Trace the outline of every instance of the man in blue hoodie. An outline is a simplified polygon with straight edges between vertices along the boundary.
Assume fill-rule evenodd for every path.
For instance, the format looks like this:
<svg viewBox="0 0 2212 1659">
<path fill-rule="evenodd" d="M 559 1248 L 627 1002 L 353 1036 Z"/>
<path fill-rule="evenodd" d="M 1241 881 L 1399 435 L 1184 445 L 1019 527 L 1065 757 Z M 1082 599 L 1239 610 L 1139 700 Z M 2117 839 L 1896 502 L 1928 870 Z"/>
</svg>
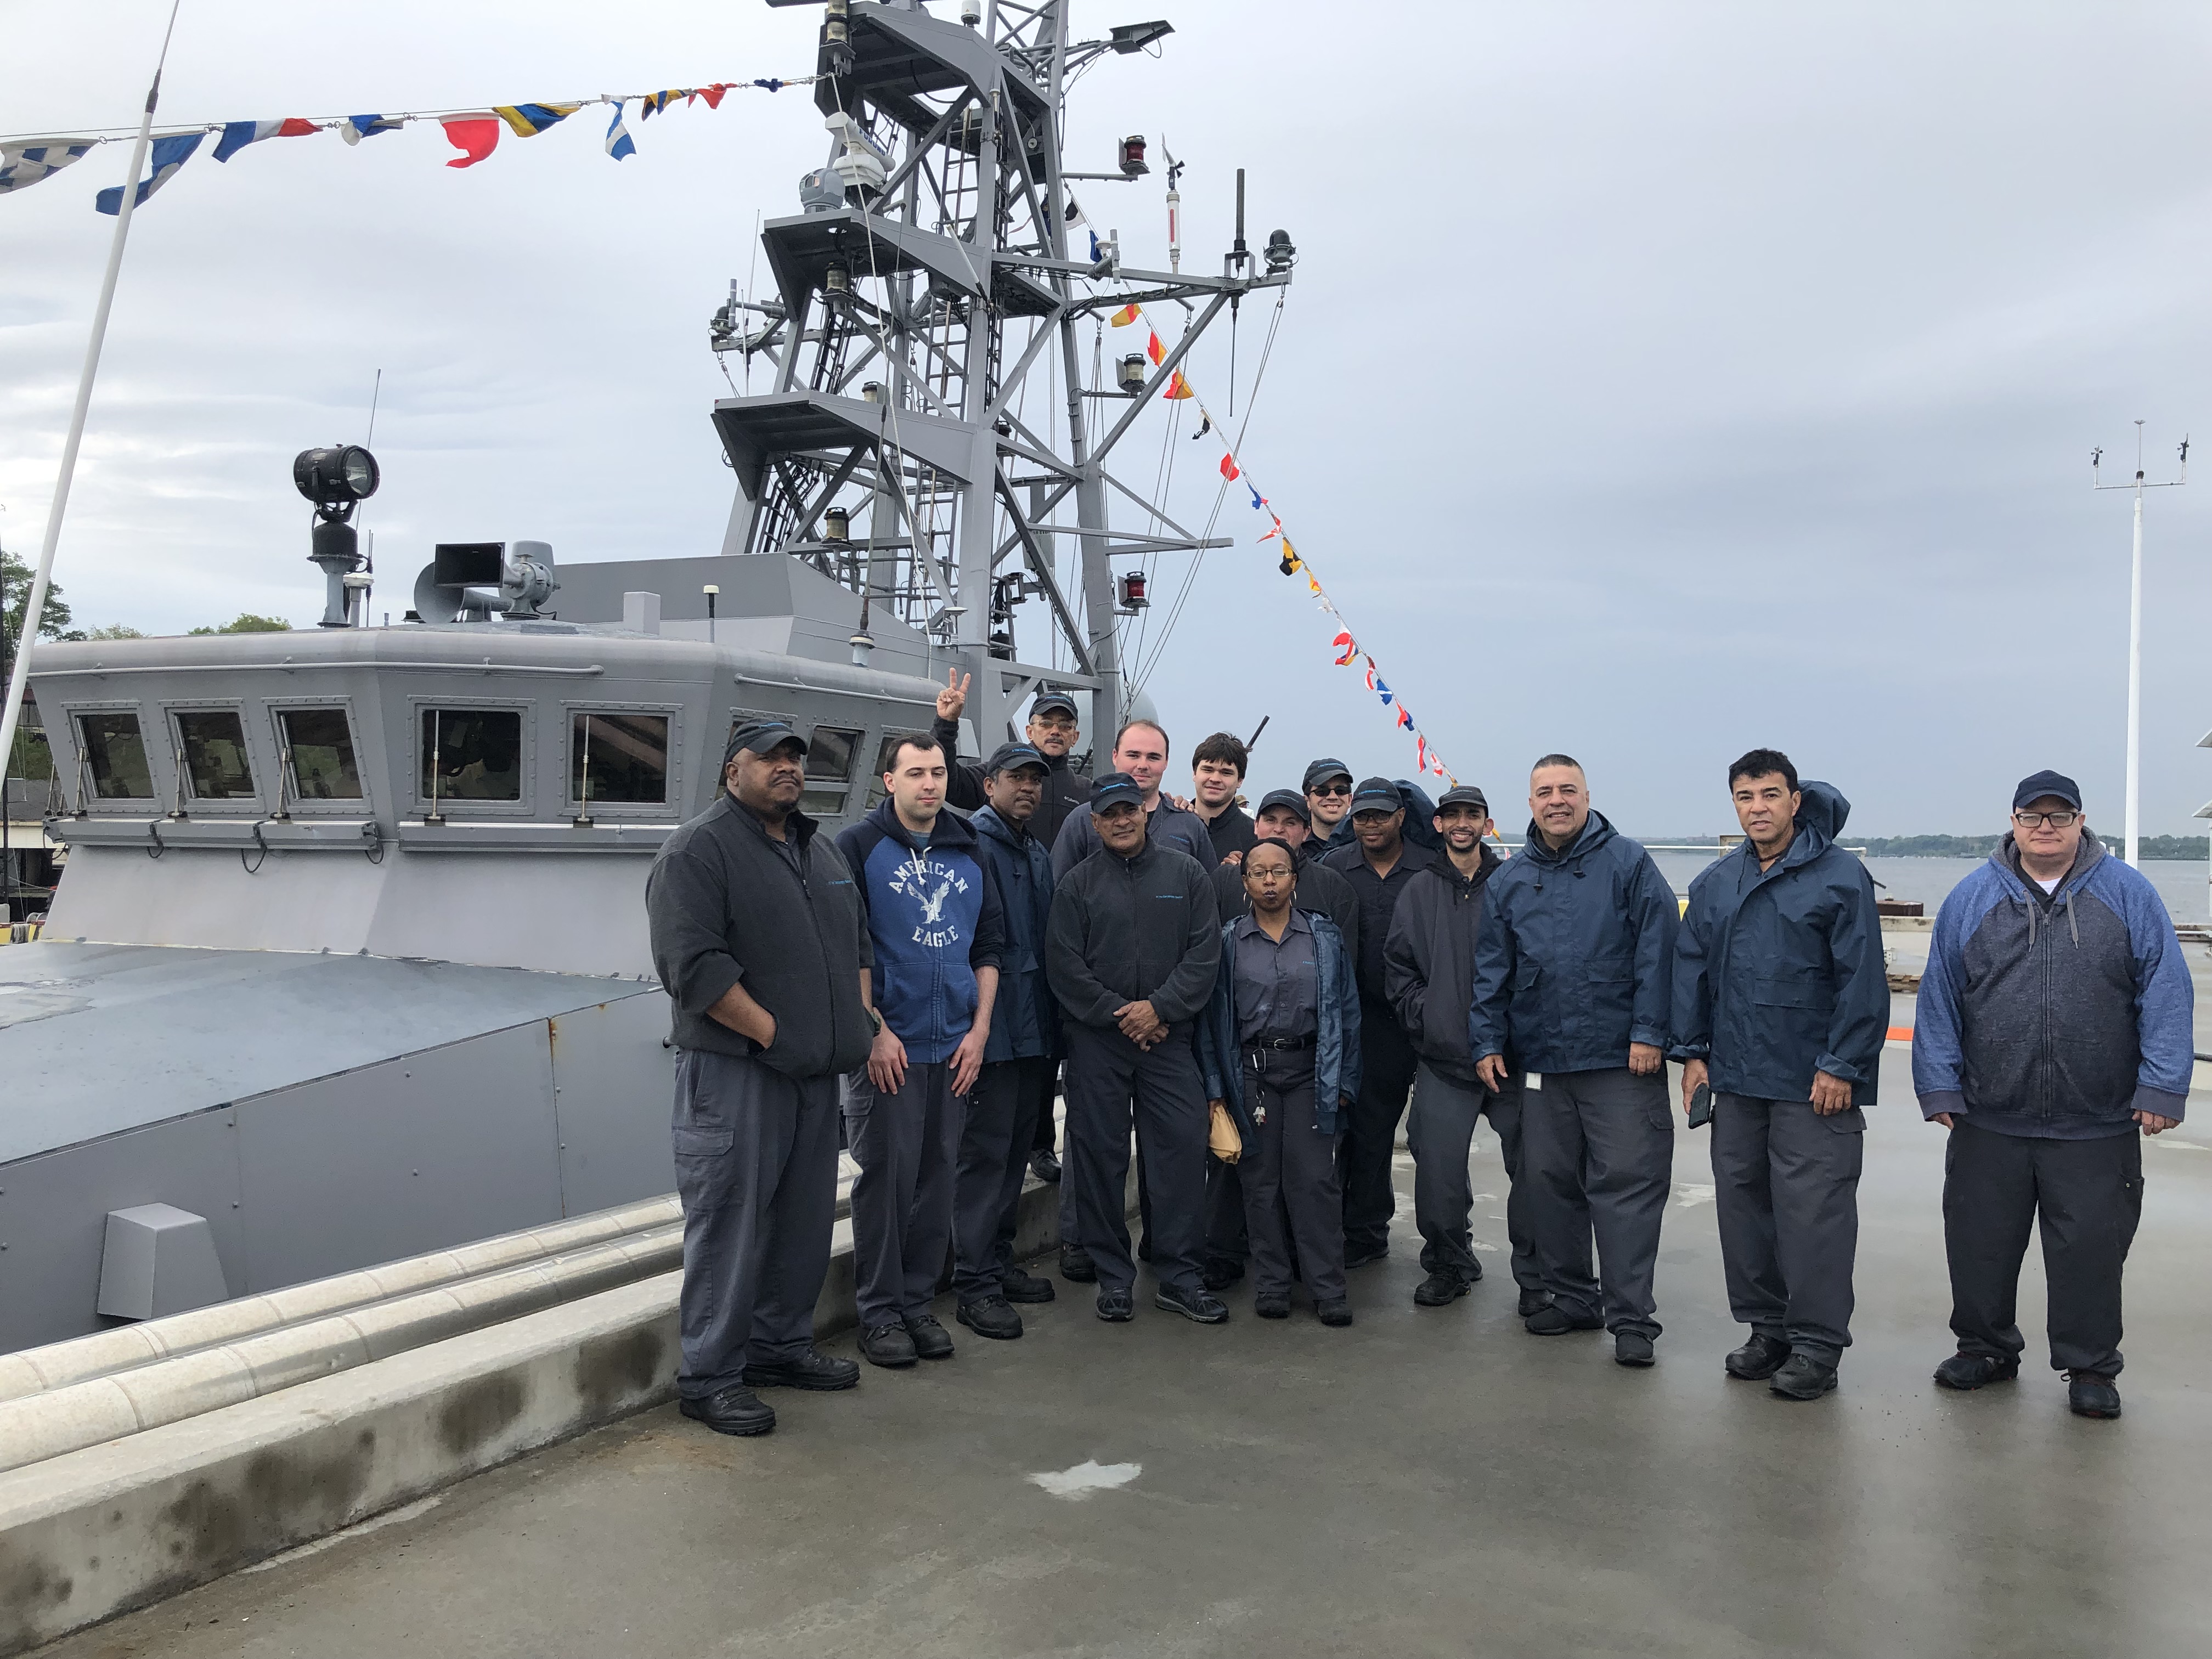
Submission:
<svg viewBox="0 0 2212 1659">
<path fill-rule="evenodd" d="M 1650 1366 L 1659 1327 L 1652 1289 L 1662 1221 L 1670 1187 L 1674 1133 L 1664 1074 L 1672 957 L 1680 912 L 1673 892 L 1644 849 L 1593 811 L 1580 763 L 1557 753 L 1540 758 L 1531 772 L 1531 822 L 1522 849 L 1489 878 L 1476 956 L 1469 1046 L 1481 1082 L 1494 1093 L 1507 1087 L 1506 1053 L 1528 1072 L 1522 1110 L 1522 1170 L 1531 1194 L 1528 1217 L 1550 1303 L 1524 1321 L 1533 1335 L 1610 1328 L 1619 1364 Z M 1602 1285 L 1590 1269 L 1593 1232 Z"/>
<path fill-rule="evenodd" d="M 1058 1006 L 1044 976 L 1044 945 L 1054 887 L 1049 852 L 1031 831 L 1050 773 L 1043 754 L 1026 743 L 1009 743 L 994 750 L 982 767 L 982 787 L 988 803 L 970 818 L 979 854 L 1001 902 L 1006 929 L 997 994 L 978 1085 L 969 1101 L 961 1146 L 955 1202 L 955 1285 L 957 1320 L 982 1336 L 1006 1340 L 1023 1335 L 1023 1322 L 1012 1304 L 1052 1302 L 1055 1294 L 1050 1279 L 1029 1274 L 1012 1263 L 1020 1191 L 1028 1170 L 1038 1115 L 1050 1115 L 1060 1041 Z"/>
<path fill-rule="evenodd" d="M 896 748 L 883 781 L 889 797 L 861 822 L 841 832 L 837 845 L 857 882 L 873 947 L 873 1005 L 881 1019 L 864 1069 L 846 1079 L 844 1104 L 848 1146 L 860 1170 L 850 1194 L 861 1356 L 891 1369 L 952 1355 L 952 1340 L 929 1310 L 951 1242 L 957 1159 L 967 1097 L 981 1068 L 993 1016 L 1004 936 L 1000 904 L 968 824 L 942 811 L 948 759 L 935 738 L 908 738 Z"/>
<path fill-rule="evenodd" d="M 1939 911 L 1917 1005 L 1911 1065 L 1923 1117 L 1948 1129 L 1943 1207 L 1958 1352 L 1936 1370 L 1938 1385 L 1963 1391 L 2016 1378 L 2025 1342 L 2015 1320 L 2016 1282 L 2032 1221 L 2039 1224 L 2045 1259 L 2051 1364 L 2069 1377 L 2070 1409 L 2086 1418 L 2118 1418 L 2122 1269 L 2140 1217 L 2142 1193 L 2140 1134 L 2156 1134 L 2182 1121 L 2192 1069 L 2194 988 L 2167 914 L 2149 881 L 2107 852 L 2087 828 L 2080 788 L 2066 775 L 2043 770 L 2015 789 L 2011 830 L 1987 863 L 1951 891 Z"/>
<path fill-rule="evenodd" d="M 1854 1304 L 1853 1278 L 1866 1107 L 1875 1103 L 1880 1054 L 1887 1032 L 1889 994 L 1873 881 L 1861 860 L 1833 844 L 1850 806 L 1829 785 L 1800 781 L 1789 757 L 1772 749 L 1753 749 L 1729 768 L 1730 797 L 1747 840 L 1693 880 L 1673 964 L 1674 1056 L 1681 1061 L 1685 1111 L 1703 1087 L 1713 1090 L 1711 1150 L 1723 1267 L 1733 1314 L 1753 1334 L 1723 1362 L 1730 1377 L 1766 1381 L 1778 1397 L 1807 1401 L 1832 1392 Z"/>
</svg>

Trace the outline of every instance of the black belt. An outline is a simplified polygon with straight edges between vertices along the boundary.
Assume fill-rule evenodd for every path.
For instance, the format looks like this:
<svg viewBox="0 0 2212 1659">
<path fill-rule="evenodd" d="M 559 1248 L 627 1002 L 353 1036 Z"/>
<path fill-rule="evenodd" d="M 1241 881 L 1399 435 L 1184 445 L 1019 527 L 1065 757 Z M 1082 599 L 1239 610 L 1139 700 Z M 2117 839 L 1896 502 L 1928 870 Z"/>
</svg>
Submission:
<svg viewBox="0 0 2212 1659">
<path fill-rule="evenodd" d="M 1249 1040 L 1240 1045 L 1247 1049 L 1285 1052 L 1302 1051 L 1314 1048 L 1318 1041 L 1316 1033 L 1298 1037 Z"/>
</svg>

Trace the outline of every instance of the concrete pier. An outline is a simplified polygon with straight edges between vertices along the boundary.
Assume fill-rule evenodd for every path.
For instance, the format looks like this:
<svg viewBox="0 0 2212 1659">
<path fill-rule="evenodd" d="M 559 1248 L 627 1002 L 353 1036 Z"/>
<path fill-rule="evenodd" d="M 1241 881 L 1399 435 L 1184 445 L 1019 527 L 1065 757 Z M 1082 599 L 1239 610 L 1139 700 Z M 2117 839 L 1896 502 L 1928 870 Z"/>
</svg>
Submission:
<svg viewBox="0 0 2212 1659">
<path fill-rule="evenodd" d="M 1512 1316 L 1494 1141 L 1478 1145 L 1476 1229 L 1490 1276 L 1454 1307 L 1419 1310 L 1407 1160 L 1390 1259 L 1352 1275 L 1353 1328 L 1253 1319 L 1248 1284 L 1231 1291 L 1232 1323 L 1206 1330 L 1140 1305 L 1132 1325 L 1099 1323 L 1083 1286 L 1025 1313 L 1027 1337 L 994 1345 L 953 1326 L 958 1356 L 826 1396 L 774 1393 L 781 1425 L 764 1440 L 728 1441 L 659 1407 L 465 1482 L 430 1500 L 49 1647 L 52 1656 L 719 1655 L 1334 1654 L 2198 1654 L 2212 1613 L 2204 1377 L 2212 1304 L 2212 1113 L 2147 1145 L 2145 1215 L 2130 1269 L 2125 1418 L 2112 1424 L 2072 1419 L 2040 1346 L 2041 1273 L 2032 1249 L 2021 1301 L 2031 1348 L 2021 1381 L 1968 1396 L 1938 1393 L 1929 1373 L 1951 1350 L 1938 1202 L 1943 1136 L 1911 1104 L 1905 1047 L 1892 1044 L 1868 1146 L 1856 1335 L 1838 1395 L 1800 1406 L 1723 1377 L 1720 1356 L 1741 1337 L 1724 1305 L 1703 1135 L 1681 1132 L 1660 1273 L 1660 1364 L 1646 1373 L 1614 1366 L 1604 1336 L 1531 1339 Z M 1033 1479 L 1102 1465 L 1066 1481 L 1088 1495 L 1058 1495 Z"/>
</svg>

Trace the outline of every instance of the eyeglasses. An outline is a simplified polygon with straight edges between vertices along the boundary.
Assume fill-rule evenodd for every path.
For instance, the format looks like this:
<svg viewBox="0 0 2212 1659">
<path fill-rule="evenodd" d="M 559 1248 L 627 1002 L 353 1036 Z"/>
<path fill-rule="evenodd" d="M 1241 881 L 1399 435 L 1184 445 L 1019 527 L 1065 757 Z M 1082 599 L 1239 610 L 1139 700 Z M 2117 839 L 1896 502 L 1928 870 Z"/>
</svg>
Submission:
<svg viewBox="0 0 2212 1659">
<path fill-rule="evenodd" d="M 2013 814 L 2014 820 L 2020 827 L 2031 830 L 2046 824 L 2052 828 L 2063 830 L 2074 824 L 2081 815 L 2074 810 L 2039 813 L 2019 811 Z"/>
<path fill-rule="evenodd" d="M 1308 793 L 1312 795 L 1324 797 L 1349 796 L 1352 792 L 1350 784 L 1322 784 L 1312 787 Z"/>
</svg>

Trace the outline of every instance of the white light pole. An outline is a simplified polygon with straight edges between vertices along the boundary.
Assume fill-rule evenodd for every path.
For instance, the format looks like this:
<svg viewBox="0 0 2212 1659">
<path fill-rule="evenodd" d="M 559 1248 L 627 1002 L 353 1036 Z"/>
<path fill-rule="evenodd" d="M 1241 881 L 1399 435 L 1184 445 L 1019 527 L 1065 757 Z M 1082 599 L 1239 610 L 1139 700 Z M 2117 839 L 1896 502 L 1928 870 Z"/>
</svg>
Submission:
<svg viewBox="0 0 2212 1659">
<path fill-rule="evenodd" d="M 2127 731 L 2125 761 L 2125 858 L 2131 866 L 2140 867 L 2140 759 L 2142 568 L 2142 491 L 2148 488 L 2178 487 L 2185 483 L 2189 439 L 2185 436 L 2178 448 L 2182 476 L 2174 480 L 2147 484 L 2142 463 L 2142 420 L 2134 422 L 2137 428 L 2138 465 L 2131 482 L 2107 486 L 2100 483 L 2101 448 L 2092 449 L 2093 489 L 2131 489 L 2134 493 L 2130 599 Z"/>
</svg>

